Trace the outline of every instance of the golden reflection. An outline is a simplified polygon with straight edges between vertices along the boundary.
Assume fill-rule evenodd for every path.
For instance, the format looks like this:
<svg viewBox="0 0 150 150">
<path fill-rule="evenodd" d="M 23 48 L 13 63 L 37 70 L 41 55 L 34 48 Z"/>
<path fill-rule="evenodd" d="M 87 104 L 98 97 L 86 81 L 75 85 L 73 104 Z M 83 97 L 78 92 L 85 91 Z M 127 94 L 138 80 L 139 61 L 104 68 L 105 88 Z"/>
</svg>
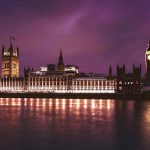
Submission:
<svg viewBox="0 0 150 150">
<path fill-rule="evenodd" d="M 96 105 L 95 107 L 95 100 L 93 98 L 91 101 L 91 109 L 95 109 Z"/>
<path fill-rule="evenodd" d="M 62 99 L 62 109 L 65 109 L 66 105 L 66 99 Z M 60 101 L 61 101 L 61 100 L 60 99 Z"/>
<path fill-rule="evenodd" d="M 110 109 L 111 108 L 110 104 L 110 100 L 108 98 L 107 103 L 107 109 Z"/>
<path fill-rule="evenodd" d="M 72 99 L 69 99 L 69 108 L 72 109 L 73 101 Z"/>
<path fill-rule="evenodd" d="M 79 109 L 80 107 L 80 99 L 77 99 L 76 102 L 76 108 Z"/>
<path fill-rule="evenodd" d="M 100 109 L 102 109 L 102 101 L 104 100 L 100 99 L 99 102 L 100 106 L 99 104 Z"/>
<path fill-rule="evenodd" d="M 48 105 L 51 109 L 52 105 L 52 99 L 48 99 Z"/>
<path fill-rule="evenodd" d="M 87 99 L 84 99 L 84 106 L 83 104 L 85 110 L 87 107 Z"/>
<path fill-rule="evenodd" d="M 44 99 L 36 98 L 37 99 L 29 98 L 31 99 L 23 98 L 25 99 L 17 98 L 0 98 L 0 106 L 24 106 L 33 107 L 31 106 L 37 107 L 41 106 L 43 107 L 38 108 L 43 110 L 50 109 L 54 109 L 54 108 L 58 111 L 64 111 L 69 108 L 70 110 L 74 110 L 69 112 L 73 113 L 74 111 L 74 113 L 78 115 L 78 114 L 83 113 L 92 113 L 92 115 L 96 113 L 97 111 L 100 115 L 103 111 L 102 110 L 104 109 L 108 111 L 112 110 L 114 107 L 114 100 L 109 100 L 111 99 L 105 100 L 99 99 L 95 100 L 97 99 L 48 99 L 42 98 Z M 132 106 L 131 108 L 133 107 L 133 103 L 131 106 Z"/>
</svg>

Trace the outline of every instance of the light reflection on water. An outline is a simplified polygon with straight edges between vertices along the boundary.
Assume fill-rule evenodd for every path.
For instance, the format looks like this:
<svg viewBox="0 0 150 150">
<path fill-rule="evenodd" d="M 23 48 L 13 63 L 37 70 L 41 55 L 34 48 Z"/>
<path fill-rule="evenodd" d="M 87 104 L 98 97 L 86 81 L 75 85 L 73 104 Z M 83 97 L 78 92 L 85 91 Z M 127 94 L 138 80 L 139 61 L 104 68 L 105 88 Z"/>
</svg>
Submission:
<svg viewBox="0 0 150 150">
<path fill-rule="evenodd" d="M 74 109 L 80 109 L 82 106 L 85 109 L 89 108 L 89 109 L 93 110 L 97 109 L 99 110 L 103 108 L 106 108 L 108 110 L 113 109 L 114 105 L 114 100 L 109 100 L 111 99 L 105 100 L 101 100 L 103 99 L 97 100 L 93 99 L 89 100 L 85 99 L 42 99 L 36 98 L 38 99 L 29 98 L 31 99 L 23 98 L 24 99 L 18 98 L 19 99 L 11 98 L 13 99 L 5 98 L 0 98 L 0 106 L 24 106 L 33 107 L 31 106 L 37 107 L 41 106 L 45 107 L 45 110 L 48 107 L 52 109 L 54 107 L 57 111 L 57 109 L 61 110 L 62 109 L 67 109 L 68 107 Z"/>
<path fill-rule="evenodd" d="M 50 147 L 54 149 L 64 149 L 73 150 L 80 149 L 84 150 L 93 149 L 93 146 L 95 150 L 103 149 L 121 150 L 126 149 L 144 149 L 148 150 L 150 146 L 149 140 L 150 138 L 150 101 L 141 102 L 139 101 L 133 101 L 113 100 L 109 99 L 105 100 L 101 99 L 49 99 L 17 98 L 19 99 L 0 98 L 0 147 L 4 149 L 11 149 L 20 150 L 30 149 L 43 150 L 43 147 L 48 150 Z"/>
</svg>

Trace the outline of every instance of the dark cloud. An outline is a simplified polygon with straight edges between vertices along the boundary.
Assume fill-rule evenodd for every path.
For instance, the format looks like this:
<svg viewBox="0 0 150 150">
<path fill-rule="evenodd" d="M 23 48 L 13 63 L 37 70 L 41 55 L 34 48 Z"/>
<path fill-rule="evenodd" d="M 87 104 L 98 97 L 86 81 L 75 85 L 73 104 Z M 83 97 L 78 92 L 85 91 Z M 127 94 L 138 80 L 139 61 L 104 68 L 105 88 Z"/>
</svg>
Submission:
<svg viewBox="0 0 150 150">
<path fill-rule="evenodd" d="M 37 0 L 2 0 L 0 7 L 0 17 L 1 21 L 0 28 L 0 44 L 7 43 L 7 40 L 10 34 L 13 34 L 17 39 L 14 44 L 19 44 L 21 47 L 21 59 L 22 57 L 21 65 L 27 66 L 31 65 L 36 68 L 47 63 L 56 63 L 60 48 L 63 48 L 63 51 L 66 63 L 71 63 L 79 65 L 82 70 L 100 72 L 102 73 L 107 71 L 109 64 L 112 64 L 114 67 L 118 64 L 126 64 L 129 68 L 134 63 L 142 63 L 143 67 L 145 66 L 144 57 L 147 42 L 150 38 L 150 16 L 149 12 L 150 2 L 147 0 L 142 1 L 140 0 L 87 0 L 43 0 L 45 1 Z"/>
</svg>

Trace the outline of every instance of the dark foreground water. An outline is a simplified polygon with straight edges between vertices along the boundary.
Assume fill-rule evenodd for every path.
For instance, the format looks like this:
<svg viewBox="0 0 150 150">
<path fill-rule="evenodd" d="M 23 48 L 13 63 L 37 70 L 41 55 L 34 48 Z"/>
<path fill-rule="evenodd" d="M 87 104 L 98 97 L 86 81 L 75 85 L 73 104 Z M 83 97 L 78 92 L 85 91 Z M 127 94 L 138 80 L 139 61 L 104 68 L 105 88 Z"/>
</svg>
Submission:
<svg viewBox="0 0 150 150">
<path fill-rule="evenodd" d="M 84 99 L 4 99 L 0 98 L 0 150 L 131 150 L 150 150 L 150 101 L 139 101 L 105 100 L 100 99 L 98 100 L 94 99 L 90 100 Z"/>
</svg>

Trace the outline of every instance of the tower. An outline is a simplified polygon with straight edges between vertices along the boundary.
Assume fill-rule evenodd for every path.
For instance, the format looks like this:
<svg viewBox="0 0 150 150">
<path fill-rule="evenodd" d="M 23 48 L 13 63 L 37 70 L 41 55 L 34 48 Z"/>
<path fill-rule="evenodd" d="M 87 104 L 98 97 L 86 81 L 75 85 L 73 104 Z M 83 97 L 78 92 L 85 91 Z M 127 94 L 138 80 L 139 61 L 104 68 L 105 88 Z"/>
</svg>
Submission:
<svg viewBox="0 0 150 150">
<path fill-rule="evenodd" d="M 149 40 L 148 47 L 146 50 L 145 56 L 146 68 L 146 77 L 149 81 L 150 79 L 150 42 Z"/>
<path fill-rule="evenodd" d="M 64 63 L 62 54 L 62 50 L 60 48 L 60 53 L 57 65 L 57 70 L 60 71 L 64 71 Z"/>
<path fill-rule="evenodd" d="M 4 45 L 2 47 L 2 65 L 1 69 L 2 67 L 1 77 L 19 77 L 19 49 L 17 46 L 15 53 L 14 50 L 11 40 L 10 41 L 10 46 L 6 51 Z"/>
</svg>

